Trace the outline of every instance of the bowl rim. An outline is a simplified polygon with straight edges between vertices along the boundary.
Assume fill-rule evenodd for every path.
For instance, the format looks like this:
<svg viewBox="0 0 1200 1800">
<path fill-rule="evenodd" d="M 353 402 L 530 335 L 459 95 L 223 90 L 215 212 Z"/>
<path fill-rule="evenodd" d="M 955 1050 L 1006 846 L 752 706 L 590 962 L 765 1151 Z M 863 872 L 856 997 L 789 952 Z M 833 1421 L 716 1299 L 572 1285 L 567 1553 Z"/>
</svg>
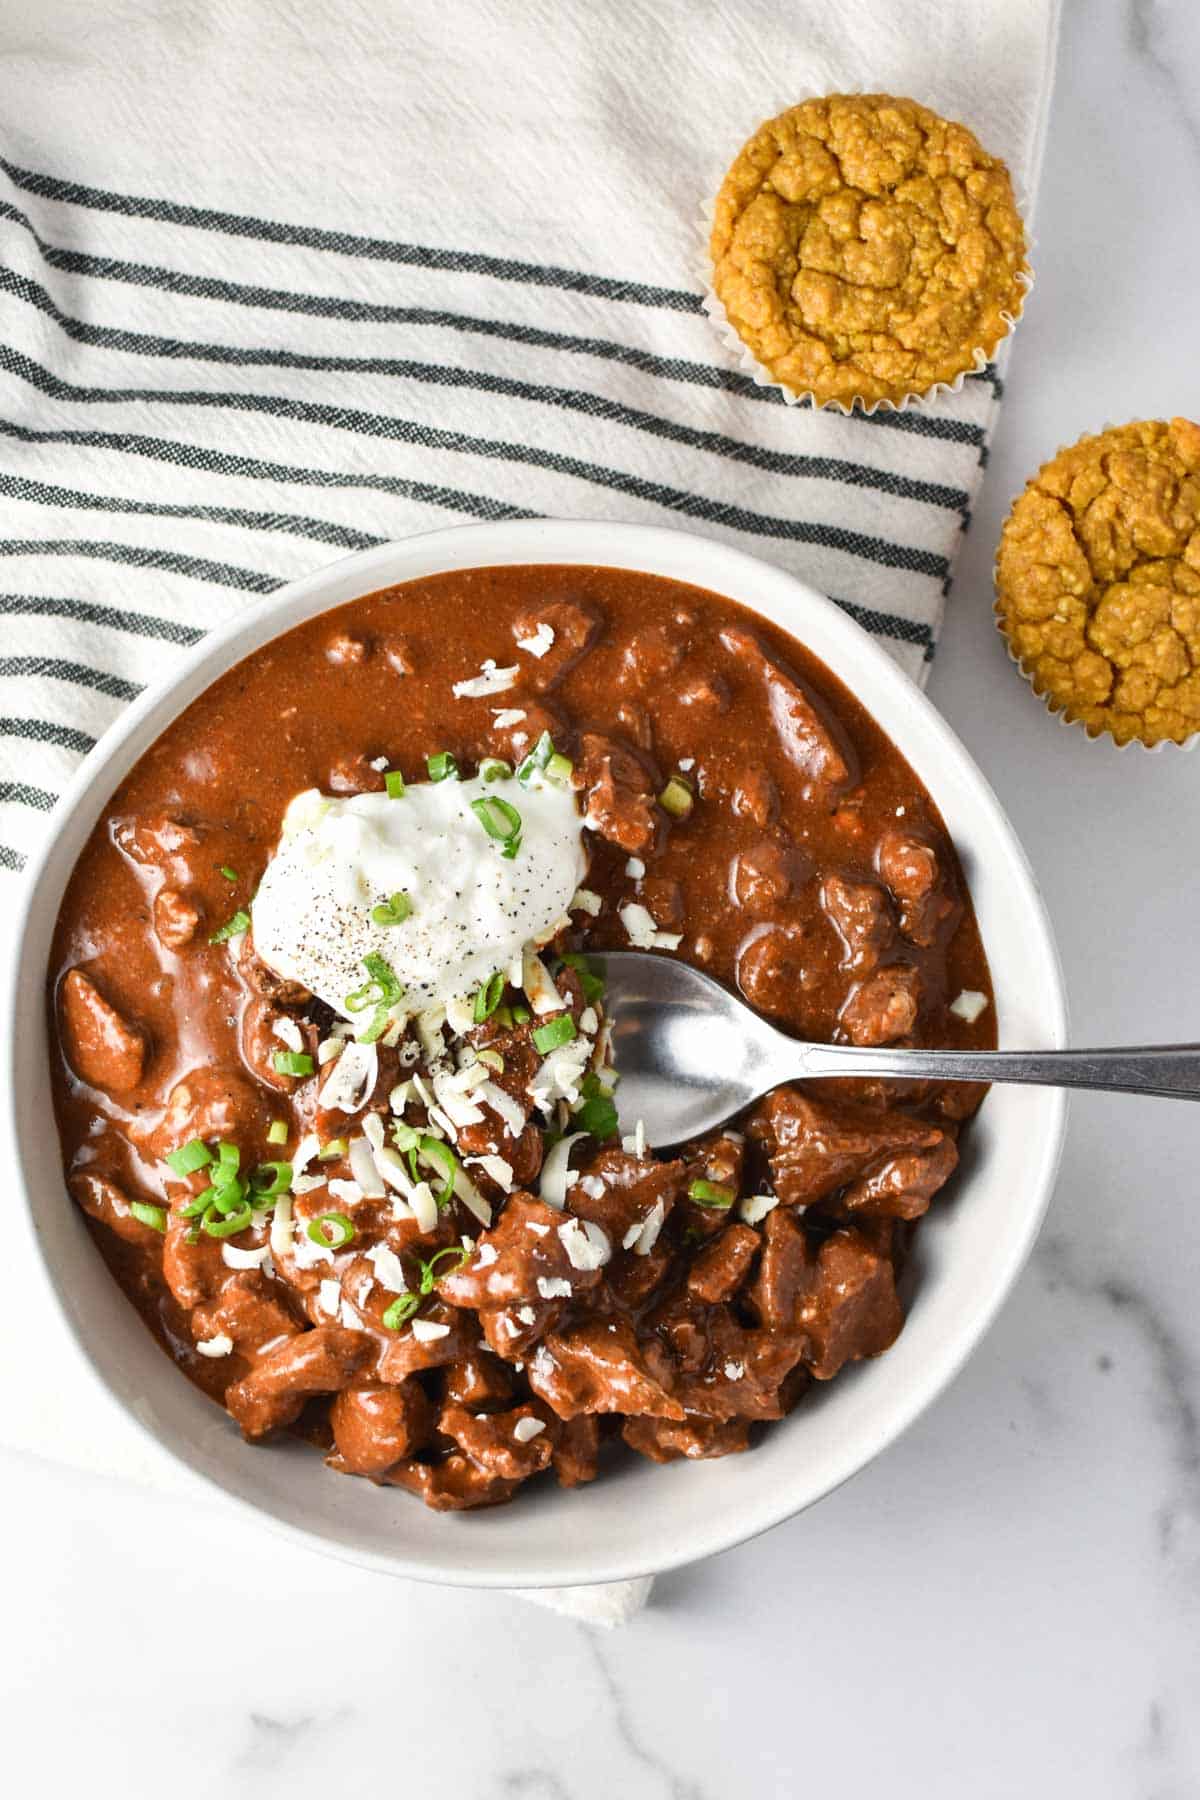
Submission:
<svg viewBox="0 0 1200 1800">
<path fill-rule="evenodd" d="M 669 527 L 590 519 L 523 519 L 443 527 L 344 556 L 284 585 L 207 635 L 129 705 L 84 759 L 48 818 L 44 839 L 24 869 L 9 932 L 0 1021 L 0 1078 L 8 1137 L 16 1152 L 17 1182 L 27 1223 L 59 1317 L 84 1364 L 151 1447 L 241 1512 L 303 1547 L 380 1572 L 454 1586 L 500 1588 L 586 1585 L 663 1573 L 746 1542 L 821 1500 L 871 1463 L 945 1391 L 988 1331 L 1023 1269 L 1046 1215 L 1062 1153 L 1067 1111 L 1066 1093 L 1043 1094 L 1047 1115 L 1022 1216 L 992 1274 L 981 1303 L 932 1369 L 897 1397 L 886 1421 L 812 1491 L 755 1492 L 748 1462 L 744 1509 L 718 1517 L 648 1563 L 630 1551 L 581 1569 L 579 1556 L 548 1544 L 539 1567 L 463 1567 L 462 1540 L 447 1538 L 444 1557 L 382 1552 L 284 1516 L 267 1501 L 241 1494 L 183 1447 L 169 1442 L 141 1416 L 80 1327 L 38 1223 L 29 1170 L 47 1146 L 34 1144 L 34 1125 L 20 1116 L 17 1092 L 29 1051 L 17 1026 L 29 1001 L 44 1021 L 44 957 L 29 958 L 27 944 L 48 907 L 51 925 L 80 848 L 114 789 L 158 735 L 202 692 L 237 662 L 305 620 L 386 587 L 435 575 L 503 565 L 608 567 L 693 583 L 780 624 L 774 612 L 753 596 L 791 601 L 799 616 L 787 630 L 801 637 L 806 619 L 819 620 L 827 643 L 813 652 L 876 718 L 876 705 L 861 698 L 855 675 L 865 672 L 895 700 L 899 714 L 913 716 L 969 789 L 1021 890 L 1046 983 L 1040 999 L 1052 1048 L 1066 1042 L 1067 1011 L 1061 965 L 1046 907 L 1026 853 L 990 785 L 949 724 L 882 646 L 831 600 L 804 580 L 733 545 Z M 877 722 L 905 757 L 907 725 L 892 717 Z M 89 816 L 69 860 L 62 846 L 81 813 Z M 692 556 L 700 567 L 689 575 L 675 566 Z M 937 787 L 921 775 L 940 810 Z M 49 1143 L 57 1167 L 57 1131 Z"/>
</svg>

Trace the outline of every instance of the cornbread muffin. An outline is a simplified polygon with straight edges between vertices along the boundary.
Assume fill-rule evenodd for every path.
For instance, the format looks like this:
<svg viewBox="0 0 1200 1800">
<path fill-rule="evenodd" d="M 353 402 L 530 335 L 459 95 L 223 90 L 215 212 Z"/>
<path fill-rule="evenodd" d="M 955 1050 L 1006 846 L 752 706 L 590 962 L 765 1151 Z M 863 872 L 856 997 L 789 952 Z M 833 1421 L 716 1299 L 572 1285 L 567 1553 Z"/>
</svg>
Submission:
<svg viewBox="0 0 1200 1800">
<path fill-rule="evenodd" d="M 1025 233 L 1005 164 L 987 154 L 970 131 L 914 102 L 882 95 L 836 95 L 803 102 L 761 126 L 735 159 L 718 194 L 710 242 L 714 289 L 731 325 L 758 363 L 788 391 L 812 395 L 817 405 L 896 404 L 956 379 L 993 353 L 1021 311 L 1027 280 Z"/>
<path fill-rule="evenodd" d="M 1004 526 L 996 561 L 998 620 L 1022 669 L 1051 708 L 1095 735 L 1108 732 L 1118 744 L 1182 742 L 1200 729 L 1200 426 L 1178 417 L 1170 421 L 1137 422 L 1086 437 L 1045 464 L 1017 499 Z"/>
</svg>

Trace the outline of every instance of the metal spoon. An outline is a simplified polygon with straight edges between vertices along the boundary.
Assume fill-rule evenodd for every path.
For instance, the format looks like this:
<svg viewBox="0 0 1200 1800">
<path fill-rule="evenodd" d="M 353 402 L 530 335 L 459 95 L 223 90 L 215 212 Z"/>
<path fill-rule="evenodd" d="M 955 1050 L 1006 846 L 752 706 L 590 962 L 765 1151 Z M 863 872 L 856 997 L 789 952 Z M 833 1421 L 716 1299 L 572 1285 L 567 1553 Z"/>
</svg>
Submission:
<svg viewBox="0 0 1200 1800">
<path fill-rule="evenodd" d="M 642 1122 L 649 1145 L 672 1146 L 718 1127 L 782 1082 L 837 1076 L 866 1076 L 1019 1083 L 1097 1089 L 1200 1100 L 1200 1044 L 1087 1050 L 965 1052 L 830 1045 L 800 1041 L 774 1028 L 715 979 L 673 958 L 623 950 L 595 957 L 606 975 L 606 1005 L 613 1032 L 613 1058 L 621 1077 L 615 1095 L 622 1131 L 630 1133 Z"/>
</svg>

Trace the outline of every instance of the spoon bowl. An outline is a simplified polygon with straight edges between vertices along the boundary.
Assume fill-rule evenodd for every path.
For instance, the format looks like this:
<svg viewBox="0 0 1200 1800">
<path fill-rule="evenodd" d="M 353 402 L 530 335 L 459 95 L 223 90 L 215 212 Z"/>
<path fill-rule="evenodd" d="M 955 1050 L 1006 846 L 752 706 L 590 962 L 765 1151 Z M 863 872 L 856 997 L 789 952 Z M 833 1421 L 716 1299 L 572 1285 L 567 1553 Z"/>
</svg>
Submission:
<svg viewBox="0 0 1200 1800">
<path fill-rule="evenodd" d="M 1097 1089 L 1200 1101 L 1200 1044 L 1085 1050 L 968 1052 L 812 1043 L 790 1037 L 767 1022 L 713 976 L 671 957 L 639 951 L 614 951 L 592 959 L 603 966 L 614 1063 L 620 1077 L 614 1098 L 623 1135 L 641 1134 L 651 1148 L 670 1148 L 724 1125 L 767 1092 L 785 1081 L 867 1076 L 1012 1083 Z"/>
</svg>

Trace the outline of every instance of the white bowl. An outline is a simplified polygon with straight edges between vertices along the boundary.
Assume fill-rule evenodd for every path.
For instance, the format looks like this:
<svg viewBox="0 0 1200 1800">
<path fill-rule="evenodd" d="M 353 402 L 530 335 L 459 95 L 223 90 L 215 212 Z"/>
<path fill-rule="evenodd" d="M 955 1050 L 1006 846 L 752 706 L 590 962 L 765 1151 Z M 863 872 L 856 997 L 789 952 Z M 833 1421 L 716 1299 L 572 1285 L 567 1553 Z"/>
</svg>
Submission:
<svg viewBox="0 0 1200 1800">
<path fill-rule="evenodd" d="M 15 957 L 4 1051 L 13 1141 L 37 1240 L 67 1327 L 108 1388 L 143 1430 L 238 1506 L 306 1544 L 384 1571 L 467 1586 L 538 1586 L 601 1582 L 662 1571 L 731 1547 L 814 1503 L 860 1469 L 896 1438 L 947 1385 L 991 1323 L 1032 1248 L 1051 1193 L 1064 1129 L 1065 1098 L 1054 1090 L 995 1088 L 967 1140 L 966 1167 L 952 1197 L 936 1205 L 920 1230 L 908 1321 L 894 1348 L 809 1394 L 790 1418 L 769 1428 L 750 1455 L 659 1467 L 632 1456 L 588 1487 L 569 1492 L 541 1483 L 505 1507 L 472 1515 L 434 1515 L 406 1494 L 331 1474 L 304 1445 L 250 1448 L 227 1416 L 199 1393 L 158 1349 L 102 1263 L 64 1187 L 58 1146 L 52 1130 L 44 978 L 53 925 L 71 867 L 115 787 L 176 714 L 229 667 L 303 619 L 382 587 L 456 569 L 512 563 L 603 565 L 672 577 L 730 596 L 797 636 L 842 679 L 904 753 L 938 805 L 966 869 L 993 975 L 1002 1047 L 1056 1047 L 1065 1041 L 1065 1006 L 1058 958 L 1042 902 L 1024 853 L 988 784 L 944 721 L 881 648 L 830 601 L 783 572 L 737 550 L 679 531 L 602 522 L 522 521 L 448 529 L 356 554 L 284 588 L 199 644 L 167 680 L 132 705 L 84 763 L 55 811 L 44 852 L 33 860 L 11 936 Z"/>
</svg>

